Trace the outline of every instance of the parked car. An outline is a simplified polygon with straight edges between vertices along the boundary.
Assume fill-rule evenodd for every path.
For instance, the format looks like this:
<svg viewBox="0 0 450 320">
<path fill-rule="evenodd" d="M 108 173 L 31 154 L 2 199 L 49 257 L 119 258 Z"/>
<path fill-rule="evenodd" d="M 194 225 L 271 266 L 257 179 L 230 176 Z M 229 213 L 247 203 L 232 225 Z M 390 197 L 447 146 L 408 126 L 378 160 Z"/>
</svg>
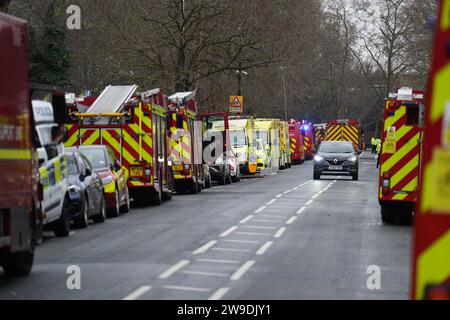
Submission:
<svg viewBox="0 0 450 320">
<path fill-rule="evenodd" d="M 127 213 L 130 209 L 130 200 L 127 183 L 127 173 L 125 169 L 118 160 L 109 146 L 101 145 L 87 145 L 68 148 L 67 151 L 78 151 L 87 158 L 93 169 L 98 175 L 102 182 L 104 187 L 103 190 L 108 217 L 117 217 L 121 213 Z"/>
<path fill-rule="evenodd" d="M 232 151 L 230 151 L 228 156 L 227 157 L 227 163 L 229 167 L 231 179 L 233 183 L 239 182 L 241 179 L 239 162 L 238 159 Z"/>
<path fill-rule="evenodd" d="M 69 194 L 69 205 L 71 213 L 71 218 L 76 227 L 82 228 L 86 228 L 90 219 L 98 223 L 104 222 L 106 218 L 106 213 L 105 202 L 103 194 L 103 184 L 86 157 L 76 151 L 66 151 L 66 158 L 68 170 Z"/>
</svg>

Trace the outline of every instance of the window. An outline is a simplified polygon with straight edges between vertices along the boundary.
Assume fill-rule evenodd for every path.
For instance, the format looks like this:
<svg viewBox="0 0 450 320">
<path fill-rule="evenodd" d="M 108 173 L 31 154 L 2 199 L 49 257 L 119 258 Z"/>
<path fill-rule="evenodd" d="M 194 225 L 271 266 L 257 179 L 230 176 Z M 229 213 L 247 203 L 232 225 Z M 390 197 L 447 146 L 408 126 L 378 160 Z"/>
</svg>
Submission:
<svg viewBox="0 0 450 320">
<path fill-rule="evenodd" d="M 184 120 L 183 117 L 184 119 L 183 115 L 176 114 L 176 124 L 178 129 L 182 129 L 184 128 L 183 125 Z"/>
<path fill-rule="evenodd" d="M 108 161 L 107 163 L 106 155 L 103 149 L 98 149 L 91 148 L 87 149 L 81 150 L 80 151 L 89 161 L 93 168 L 97 169 L 101 169 L 109 167 L 108 166 Z"/>
<path fill-rule="evenodd" d="M 407 106 L 406 109 L 406 115 L 407 119 L 406 121 L 406 125 L 411 126 L 418 126 L 420 122 L 420 109 L 418 105 L 414 105 L 416 106 Z"/>
<path fill-rule="evenodd" d="M 352 153 L 356 150 L 354 150 L 354 146 L 351 143 L 333 142 L 324 142 L 320 145 L 319 150 L 319 152 L 324 153 Z"/>
<path fill-rule="evenodd" d="M 71 154 L 67 156 L 67 161 L 68 171 L 69 175 L 77 175 L 79 172 L 77 162 L 75 158 L 74 154 Z"/>
</svg>

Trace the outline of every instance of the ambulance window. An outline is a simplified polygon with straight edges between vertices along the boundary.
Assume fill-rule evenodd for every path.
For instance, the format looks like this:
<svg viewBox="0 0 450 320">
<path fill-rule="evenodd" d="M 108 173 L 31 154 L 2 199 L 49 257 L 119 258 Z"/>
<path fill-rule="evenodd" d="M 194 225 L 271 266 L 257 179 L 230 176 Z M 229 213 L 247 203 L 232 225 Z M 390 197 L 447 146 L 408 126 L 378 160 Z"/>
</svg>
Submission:
<svg viewBox="0 0 450 320">
<path fill-rule="evenodd" d="M 407 115 L 406 125 L 411 126 L 417 126 L 419 125 L 420 111 L 419 106 L 407 106 L 406 109 L 406 117 Z"/>
</svg>

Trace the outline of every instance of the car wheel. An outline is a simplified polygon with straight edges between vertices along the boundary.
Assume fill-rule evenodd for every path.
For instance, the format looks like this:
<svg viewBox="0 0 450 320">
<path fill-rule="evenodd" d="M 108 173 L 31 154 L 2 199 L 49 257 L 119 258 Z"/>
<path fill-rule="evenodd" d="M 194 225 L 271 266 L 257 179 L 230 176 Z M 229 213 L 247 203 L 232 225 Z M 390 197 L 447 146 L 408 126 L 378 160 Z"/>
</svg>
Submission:
<svg viewBox="0 0 450 320">
<path fill-rule="evenodd" d="M 314 172 L 313 175 L 313 179 L 316 180 L 320 180 L 321 176 L 320 172 Z"/>
<path fill-rule="evenodd" d="M 359 177 L 358 173 L 352 175 L 352 179 L 355 181 L 358 181 Z"/>
<path fill-rule="evenodd" d="M 159 185 L 158 190 L 153 191 L 152 202 L 152 204 L 157 205 L 161 205 L 162 203 L 162 187 L 163 186 Z"/>
<path fill-rule="evenodd" d="M 115 199 L 114 208 L 108 210 L 108 217 L 115 218 L 119 216 L 120 214 L 119 201 L 119 194 L 116 186 L 115 197 Z"/>
<path fill-rule="evenodd" d="M 79 217 L 76 218 L 74 222 L 75 227 L 78 228 L 83 229 L 88 227 L 88 200 L 86 196 L 85 198 L 82 205 L 83 207 L 82 211 Z"/>
<path fill-rule="evenodd" d="M 206 188 L 211 188 L 212 186 L 212 182 L 211 177 L 209 174 L 208 177 L 206 184 Z"/>
<path fill-rule="evenodd" d="M 97 215 L 93 216 L 92 218 L 95 223 L 101 223 L 105 222 L 106 218 L 106 210 L 105 205 L 105 201 L 103 198 L 101 206 L 100 211 Z"/>
<path fill-rule="evenodd" d="M 70 223 L 71 219 L 70 214 L 70 210 L 67 198 L 65 198 L 63 204 L 62 212 L 60 217 L 55 223 L 54 228 L 54 232 L 56 237 L 66 237 L 69 235 L 70 231 Z"/>
<path fill-rule="evenodd" d="M 31 271 L 33 265 L 34 255 L 34 247 L 28 251 L 14 253 L 9 255 L 4 259 L 3 267 L 6 277 L 20 277 L 29 275 Z"/>
<path fill-rule="evenodd" d="M 130 210 L 130 199 L 128 187 L 126 189 L 126 199 L 125 204 L 120 207 L 120 213 L 128 213 Z"/>
</svg>

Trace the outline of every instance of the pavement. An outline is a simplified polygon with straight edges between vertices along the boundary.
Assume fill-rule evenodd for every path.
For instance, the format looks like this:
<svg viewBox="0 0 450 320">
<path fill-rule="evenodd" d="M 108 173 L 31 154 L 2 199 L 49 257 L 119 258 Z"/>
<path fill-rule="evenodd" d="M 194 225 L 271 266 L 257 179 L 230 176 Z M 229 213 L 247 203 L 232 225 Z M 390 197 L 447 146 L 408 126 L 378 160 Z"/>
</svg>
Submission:
<svg viewBox="0 0 450 320">
<path fill-rule="evenodd" d="M 0 270 L 0 300 L 17 299 L 201 299 L 249 300 L 288 299 L 408 299 L 410 287 L 411 243 L 412 226 L 384 225 L 381 221 L 377 199 L 377 172 L 374 158 L 368 153 L 363 153 L 360 160 L 360 181 L 353 181 L 347 177 L 325 177 L 321 180 L 312 181 L 312 161 L 259 179 L 246 179 L 233 185 L 217 186 L 195 195 L 178 195 L 161 206 L 135 207 L 127 214 L 100 224 L 92 224 L 86 229 L 73 231 L 68 238 L 53 238 L 50 233 L 42 246 L 37 248 L 33 271 L 30 277 L 7 279 Z"/>
</svg>

